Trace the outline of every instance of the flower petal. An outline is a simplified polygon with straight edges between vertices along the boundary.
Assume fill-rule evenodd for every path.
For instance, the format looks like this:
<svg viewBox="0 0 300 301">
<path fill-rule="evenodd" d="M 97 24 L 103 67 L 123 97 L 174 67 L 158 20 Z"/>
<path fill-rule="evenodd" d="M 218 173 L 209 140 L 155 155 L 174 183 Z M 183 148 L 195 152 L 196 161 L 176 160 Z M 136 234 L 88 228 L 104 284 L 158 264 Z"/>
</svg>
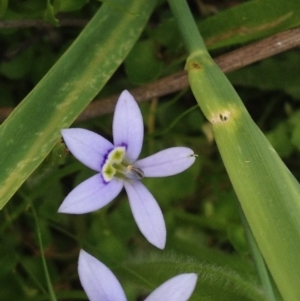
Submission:
<svg viewBox="0 0 300 301">
<path fill-rule="evenodd" d="M 79 255 L 78 270 L 80 280 L 83 287 L 90 301 L 126 301 L 126 297 L 124 292 L 119 282 L 113 273 L 102 263 L 94 257 L 89 254 L 83 250 L 81 250 Z"/>
<path fill-rule="evenodd" d="M 164 220 L 163 215 L 159 206 L 156 201 L 152 195 L 143 184 L 139 181 L 133 181 L 131 182 L 124 182 L 124 186 L 128 195 L 129 200 L 132 212 L 139 229 L 149 242 L 158 248 L 164 249 L 166 241 L 166 228 Z"/>
<path fill-rule="evenodd" d="M 67 196 L 59 208 L 58 212 L 63 213 L 77 214 L 81 214 L 91 212 L 99 209 L 105 206 L 117 196 L 120 192 L 123 186 L 123 182 L 119 180 L 114 179 L 107 183 L 105 183 L 101 175 L 102 174 L 97 174 L 86 180 L 73 189 Z"/>
<path fill-rule="evenodd" d="M 185 147 L 174 147 L 172 148 L 168 148 L 150 156 L 140 160 L 134 163 L 134 166 L 141 169 L 143 172 L 145 177 L 162 177 L 169 176 L 180 173 L 188 168 L 193 164 L 195 160 L 195 156 L 194 151 L 190 149 Z"/>
<path fill-rule="evenodd" d="M 85 165 L 94 170 L 100 172 L 104 157 L 108 151 L 114 148 L 113 144 L 101 136 L 91 131 L 83 129 L 77 128 L 72 128 L 70 129 L 64 129 L 61 131 L 64 141 L 71 152 L 77 159 Z"/>
<path fill-rule="evenodd" d="M 134 162 L 138 157 L 141 151 L 142 147 L 144 131 L 143 121 L 141 113 L 138 105 L 131 94 L 127 90 L 123 91 L 118 100 L 115 110 L 113 122 L 113 128 L 114 144 L 115 146 L 126 145 L 127 149 L 127 157 L 130 163 Z"/>
<path fill-rule="evenodd" d="M 195 288 L 197 280 L 197 275 L 193 273 L 186 274 L 182 274 L 174 277 L 165 282 L 152 292 L 144 301 L 163 301 L 167 300 L 178 301 L 185 301 L 189 299 Z"/>
</svg>

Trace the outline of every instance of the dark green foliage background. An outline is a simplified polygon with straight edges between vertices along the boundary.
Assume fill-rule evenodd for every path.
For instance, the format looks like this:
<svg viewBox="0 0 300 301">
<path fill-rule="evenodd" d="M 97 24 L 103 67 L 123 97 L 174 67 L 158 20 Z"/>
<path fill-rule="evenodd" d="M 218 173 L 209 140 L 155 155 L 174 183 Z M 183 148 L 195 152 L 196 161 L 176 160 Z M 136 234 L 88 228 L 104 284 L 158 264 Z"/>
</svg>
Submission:
<svg viewBox="0 0 300 301">
<path fill-rule="evenodd" d="M 168 147 L 182 145 L 190 147 L 198 154 L 197 162 L 188 170 L 174 177 L 159 179 L 147 179 L 143 181 L 156 198 L 164 213 L 168 232 L 166 251 L 155 250 L 140 234 L 133 220 L 125 193 L 120 194 L 110 205 L 94 213 L 78 216 L 58 214 L 57 209 L 68 192 L 80 182 L 90 176 L 92 172 L 75 160 L 62 143 L 57 144 L 51 153 L 0 213 L 0 300 L 49 300 L 37 237 L 37 222 L 41 231 L 45 254 L 51 278 L 58 300 L 87 300 L 78 281 L 77 260 L 79 249 L 84 248 L 112 268 L 122 283 L 129 300 L 135 300 L 147 294 L 165 280 L 179 272 L 194 271 L 200 275 L 196 291 L 191 300 L 265 300 L 260 292 L 239 217 L 237 201 L 216 147 L 212 139 L 209 125 L 198 108 L 184 115 L 196 103 L 188 89 L 182 93 L 165 96 L 157 101 L 141 104 L 146 130 L 142 157 Z M 83 26 L 33 27 L 27 28 L 23 25 L 30 20 L 42 20 L 57 26 L 62 20 L 71 19 L 77 24 L 90 19 L 102 3 L 93 0 L 51 1 L 30 0 L 24 1 L 11 0 L 0 2 L 0 25 L 8 20 L 21 21 L 18 28 L 0 28 L 0 108 L 15 107 L 26 96 L 78 35 Z M 296 177 L 300 177 L 299 155 L 300 143 L 300 90 L 299 49 L 294 49 L 229 74 L 229 78 L 236 88 L 253 118 L 269 139 Z M 298 1 L 268 1 L 228 1 L 210 1 L 200 9 L 195 1 L 190 1 L 191 7 L 212 55 L 218 55 L 253 41 L 299 25 L 300 21 Z M 122 65 L 97 97 L 102 97 L 151 82 L 159 78 L 182 70 L 186 56 L 183 45 L 167 4 L 161 0 L 142 35 Z M 73 125 L 92 130 L 110 139 L 112 118 L 111 114 Z M 33 217 L 32 205 L 37 212 L 38 220 Z"/>
</svg>

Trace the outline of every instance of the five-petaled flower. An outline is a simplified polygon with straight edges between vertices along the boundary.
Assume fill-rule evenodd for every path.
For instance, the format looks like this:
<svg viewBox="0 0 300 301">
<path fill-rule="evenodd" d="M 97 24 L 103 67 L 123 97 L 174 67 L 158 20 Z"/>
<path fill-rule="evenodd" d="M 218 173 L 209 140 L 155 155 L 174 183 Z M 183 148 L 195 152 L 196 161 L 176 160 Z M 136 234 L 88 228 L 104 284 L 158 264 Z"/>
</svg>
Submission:
<svg viewBox="0 0 300 301">
<path fill-rule="evenodd" d="M 92 256 L 83 250 L 81 250 L 79 255 L 78 270 L 80 281 L 90 301 L 125 301 L 127 300 L 124 292 L 119 282 L 115 276 L 110 270 L 109 268 Z M 189 299 L 195 288 L 197 281 L 197 274 L 193 273 L 184 273 L 186 274 L 181 274 L 174 277 L 165 282 L 153 291 L 144 301 L 185 301 Z"/>
<path fill-rule="evenodd" d="M 59 208 L 59 212 L 64 213 L 80 214 L 98 210 L 113 200 L 125 186 L 134 218 L 140 230 L 150 243 L 161 249 L 165 247 L 166 237 L 166 229 L 164 219 L 160 208 L 152 195 L 140 181 L 144 177 L 161 177 L 173 175 L 181 172 L 190 167 L 195 162 L 195 155 L 191 149 L 184 147 L 175 147 L 166 149 L 141 160 L 137 160 L 142 148 L 144 130 L 142 117 L 139 107 L 130 93 L 125 90 L 120 96 L 115 109 L 113 124 L 113 144 L 101 136 L 88 130 L 75 128 L 62 130 L 62 136 L 68 148 L 75 157 L 84 164 L 98 173 L 80 184 L 69 193 Z"/>
</svg>

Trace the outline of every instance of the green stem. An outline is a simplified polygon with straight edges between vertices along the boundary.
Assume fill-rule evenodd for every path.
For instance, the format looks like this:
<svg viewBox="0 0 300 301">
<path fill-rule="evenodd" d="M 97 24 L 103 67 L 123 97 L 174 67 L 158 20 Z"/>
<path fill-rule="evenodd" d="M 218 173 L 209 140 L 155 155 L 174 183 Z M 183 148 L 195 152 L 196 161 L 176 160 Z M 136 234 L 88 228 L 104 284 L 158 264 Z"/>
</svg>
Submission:
<svg viewBox="0 0 300 301">
<path fill-rule="evenodd" d="M 203 40 L 199 32 L 196 24 L 189 8 L 185 0 L 168 0 L 170 7 L 175 18 L 178 24 L 179 30 L 180 30 L 185 43 L 187 49 L 190 54 L 197 50 L 201 49 L 206 48 Z"/>
<path fill-rule="evenodd" d="M 249 244 L 252 256 L 259 279 L 264 292 L 267 298 L 271 301 L 277 301 L 277 300 L 274 293 L 273 286 L 272 286 L 270 278 L 269 273 L 264 260 L 253 235 L 248 223 L 242 210 L 240 206 L 239 205 L 239 210 L 242 222 L 245 232 L 248 243 Z"/>
<path fill-rule="evenodd" d="M 250 229 L 245 219 L 245 228 L 253 253 L 253 257 L 263 289 L 270 300 L 276 300 L 264 261 L 252 234 L 252 231 L 259 240 L 259 246 L 263 248 L 265 258 L 277 277 L 273 277 L 286 296 L 285 300 L 299 300 L 294 297 L 299 295 L 295 288 L 295 275 L 291 277 L 290 270 L 295 269 L 291 263 L 285 267 L 285 276 L 281 275 L 284 255 L 282 246 L 287 248 L 293 244 L 285 242 L 286 238 L 277 231 L 279 218 L 275 219 L 275 214 L 270 213 L 269 199 L 275 203 L 270 192 L 267 196 L 263 195 L 266 191 L 266 187 L 276 188 L 280 187 L 274 183 L 270 167 L 265 168 L 267 159 L 272 158 L 271 166 L 278 165 L 278 169 L 283 168 L 279 158 L 272 157 L 269 150 L 272 149 L 254 123 L 235 90 L 223 73 L 214 62 L 208 53 L 188 6 L 186 0 L 168 0 L 181 32 L 186 46 L 190 54 L 185 68 L 188 72 L 190 85 L 197 101 L 205 116 L 212 124 L 215 139 L 234 187 L 251 227 Z M 282 207 L 281 192 L 276 193 L 278 201 L 278 209 Z M 257 212 L 264 214 L 264 220 L 258 217 Z M 285 213 L 283 209 L 276 211 L 278 215 Z M 275 249 L 270 247 L 269 243 L 274 243 Z M 260 175 L 262 165 L 264 175 Z M 291 182 L 282 186 L 289 187 Z M 269 220 L 265 215 L 270 214 Z M 273 241 L 274 236 L 278 241 Z M 266 225 L 262 223 L 268 221 Z"/>
<path fill-rule="evenodd" d="M 53 288 L 49 274 L 49 272 L 47 266 L 46 259 L 45 261 L 44 249 L 41 236 L 41 232 L 39 226 L 37 215 L 35 210 L 33 206 L 32 205 L 32 210 L 34 217 L 36 225 L 37 233 L 39 244 L 42 260 L 44 270 L 49 293 L 50 295 L 51 301 L 57 301 L 57 299 L 54 291 Z"/>
</svg>

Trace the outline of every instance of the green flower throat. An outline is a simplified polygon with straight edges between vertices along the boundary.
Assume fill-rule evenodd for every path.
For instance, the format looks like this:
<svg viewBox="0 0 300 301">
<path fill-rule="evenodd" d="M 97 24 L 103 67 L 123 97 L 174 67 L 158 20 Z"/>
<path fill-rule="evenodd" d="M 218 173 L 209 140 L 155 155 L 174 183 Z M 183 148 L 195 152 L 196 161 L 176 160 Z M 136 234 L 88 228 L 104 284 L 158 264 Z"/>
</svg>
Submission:
<svg viewBox="0 0 300 301">
<path fill-rule="evenodd" d="M 126 160 L 126 150 L 125 146 L 119 146 L 110 151 L 105 162 L 102 167 L 102 175 L 105 181 L 108 182 L 115 178 L 126 180 L 130 179 L 131 180 L 138 180 L 143 179 L 144 175 L 143 171 L 139 168 L 135 167 Z"/>
</svg>

